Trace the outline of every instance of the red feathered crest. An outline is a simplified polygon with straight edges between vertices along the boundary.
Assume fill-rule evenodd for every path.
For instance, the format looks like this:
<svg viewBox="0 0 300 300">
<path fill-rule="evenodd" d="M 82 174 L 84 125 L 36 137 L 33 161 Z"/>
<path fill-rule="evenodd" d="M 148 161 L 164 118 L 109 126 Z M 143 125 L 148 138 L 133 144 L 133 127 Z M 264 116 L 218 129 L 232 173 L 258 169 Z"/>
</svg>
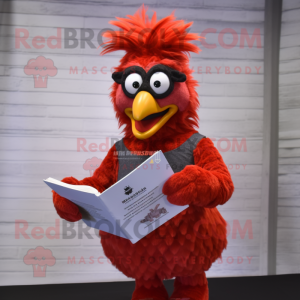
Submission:
<svg viewBox="0 0 300 300">
<path fill-rule="evenodd" d="M 109 23 L 118 27 L 122 30 L 118 31 L 107 31 L 103 36 L 109 39 L 102 44 L 104 48 L 101 53 L 102 55 L 108 53 L 119 50 L 124 50 L 129 54 L 138 53 L 142 55 L 156 55 L 160 54 L 164 57 L 175 58 L 189 52 L 199 53 L 199 47 L 189 42 L 198 40 L 201 38 L 198 34 L 192 33 L 188 33 L 188 29 L 192 24 L 192 22 L 186 24 L 181 20 L 175 20 L 175 17 L 173 13 L 169 16 L 157 21 L 156 12 L 154 12 L 151 21 L 146 13 L 148 9 L 143 6 L 132 16 L 128 15 L 128 19 L 124 18 L 115 18 L 119 21 L 110 21 Z"/>
</svg>

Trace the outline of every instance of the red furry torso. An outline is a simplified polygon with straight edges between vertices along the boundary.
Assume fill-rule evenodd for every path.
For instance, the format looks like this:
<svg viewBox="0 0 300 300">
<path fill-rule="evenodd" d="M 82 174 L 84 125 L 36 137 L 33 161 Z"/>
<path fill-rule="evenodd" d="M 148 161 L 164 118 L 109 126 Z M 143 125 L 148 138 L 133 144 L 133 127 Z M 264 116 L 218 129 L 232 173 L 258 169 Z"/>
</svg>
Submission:
<svg viewBox="0 0 300 300">
<path fill-rule="evenodd" d="M 100 231 L 101 241 L 105 254 L 119 270 L 129 277 L 146 280 L 157 276 L 162 279 L 172 278 L 176 276 L 192 276 L 196 274 L 201 274 L 204 270 L 208 270 L 213 262 L 219 257 L 227 244 L 226 235 L 226 223 L 216 208 L 205 208 L 190 206 L 190 207 L 145 237 L 135 244 L 133 244 L 128 240 Z"/>
<path fill-rule="evenodd" d="M 203 273 L 204 270 L 208 270 L 213 262 L 219 257 L 227 244 L 226 235 L 226 223 L 216 208 L 207 208 L 196 206 L 191 204 L 188 208 L 167 222 L 135 244 L 133 244 L 128 240 L 100 231 L 101 241 L 105 254 L 119 270 L 129 277 L 146 281 L 150 278 L 157 276 L 162 279 L 171 278 L 175 276 L 190 276 Z M 187 133 L 179 135 L 176 139 L 177 143 L 172 140 L 163 143 L 157 142 L 155 146 L 159 146 L 164 152 L 169 151 L 177 147 L 189 138 L 196 131 L 191 131 Z M 145 142 L 135 143 L 133 139 L 124 139 L 124 143 L 129 150 L 156 150 L 152 143 Z M 113 171 L 117 173 L 117 168 Z"/>
</svg>

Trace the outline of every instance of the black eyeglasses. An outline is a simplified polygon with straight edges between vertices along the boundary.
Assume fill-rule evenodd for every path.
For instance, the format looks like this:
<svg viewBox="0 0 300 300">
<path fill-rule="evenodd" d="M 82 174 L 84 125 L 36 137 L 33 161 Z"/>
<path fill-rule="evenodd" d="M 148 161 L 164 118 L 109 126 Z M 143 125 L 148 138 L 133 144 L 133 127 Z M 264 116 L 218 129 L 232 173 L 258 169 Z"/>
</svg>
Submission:
<svg viewBox="0 0 300 300">
<path fill-rule="evenodd" d="M 174 87 L 174 82 L 182 82 L 186 81 L 186 75 L 180 72 L 162 64 L 154 65 L 147 73 L 142 67 L 136 66 L 132 66 L 127 68 L 121 72 L 115 72 L 111 75 L 115 82 L 122 85 L 123 91 L 127 97 L 131 98 L 135 98 L 138 92 L 142 91 L 146 91 L 150 93 L 153 97 L 157 99 L 161 99 L 167 97 L 173 91 Z"/>
</svg>

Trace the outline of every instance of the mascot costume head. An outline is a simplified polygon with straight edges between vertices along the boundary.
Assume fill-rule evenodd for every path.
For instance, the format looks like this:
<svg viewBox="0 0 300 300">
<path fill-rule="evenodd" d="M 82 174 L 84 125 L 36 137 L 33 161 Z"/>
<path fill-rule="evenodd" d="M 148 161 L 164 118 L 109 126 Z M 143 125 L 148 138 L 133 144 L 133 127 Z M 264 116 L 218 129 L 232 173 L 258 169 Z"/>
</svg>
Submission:
<svg viewBox="0 0 300 300">
<path fill-rule="evenodd" d="M 129 240 L 100 231 L 101 241 L 105 254 L 112 262 L 115 267 L 127 276 L 136 279 L 136 286 L 131 300 L 140 300 L 144 299 L 163 300 L 169 299 L 162 280 L 175 278 L 174 291 L 170 298 L 197 300 L 208 299 L 208 287 L 205 273 L 226 247 L 226 223 L 215 206 L 225 204 L 230 198 L 234 189 L 230 174 L 221 156 L 211 140 L 197 132 L 199 100 L 196 91 L 197 82 L 192 78 L 192 71 L 189 67 L 189 52 L 199 53 L 199 48 L 190 42 L 200 38 L 197 34 L 187 33 L 191 23 L 186 24 L 181 20 L 176 20 L 173 14 L 158 21 L 155 12 L 150 21 L 146 13 L 144 6 L 129 18 L 118 18 L 110 23 L 120 28 L 117 32 L 107 32 L 102 55 L 122 49 L 126 52 L 112 76 L 114 81 L 110 95 L 119 124 L 123 129 L 125 136 L 111 148 L 100 166 L 92 176 L 79 181 L 72 177 L 64 178 L 64 182 L 77 185 L 89 185 L 102 192 L 132 171 L 124 164 L 141 163 L 150 156 L 137 155 L 136 159 L 119 159 L 119 151 L 142 153 L 161 150 L 167 158 L 175 173 L 166 182 L 163 187 L 163 192 L 167 197 L 168 201 L 175 205 L 190 205 L 185 210 L 133 245 Z M 54 206 L 61 217 L 69 221 L 78 221 L 82 217 L 77 205 L 53 192 Z"/>
</svg>

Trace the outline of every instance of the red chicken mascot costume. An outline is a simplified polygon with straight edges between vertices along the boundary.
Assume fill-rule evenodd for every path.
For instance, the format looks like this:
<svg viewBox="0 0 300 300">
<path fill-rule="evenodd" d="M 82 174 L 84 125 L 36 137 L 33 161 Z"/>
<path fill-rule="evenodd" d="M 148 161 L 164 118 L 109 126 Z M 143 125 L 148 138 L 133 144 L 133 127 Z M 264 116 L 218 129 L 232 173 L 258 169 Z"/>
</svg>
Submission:
<svg viewBox="0 0 300 300">
<path fill-rule="evenodd" d="M 150 151 L 161 150 L 166 156 L 175 173 L 164 183 L 163 190 L 169 202 L 175 205 L 190 205 L 185 210 L 134 244 L 130 240 L 100 231 L 101 241 L 105 254 L 122 273 L 136 280 L 136 286 L 132 296 L 133 300 L 151 299 L 156 300 L 169 300 L 167 292 L 161 281 L 175 277 L 174 291 L 170 299 L 186 298 L 191 300 L 208 299 L 208 286 L 205 273 L 226 247 L 226 223 L 215 206 L 225 204 L 230 198 L 234 189 L 230 174 L 221 156 L 212 141 L 197 132 L 199 103 L 196 89 L 197 83 L 192 76 L 192 71 L 189 67 L 189 52 L 199 53 L 200 49 L 189 41 L 199 40 L 200 36 L 187 32 L 192 23 L 185 24 L 183 20 L 175 20 L 174 14 L 157 21 L 155 12 L 150 21 L 146 13 L 144 6 L 129 18 L 118 18 L 110 23 L 120 28 L 117 32 L 110 31 L 105 34 L 110 39 L 105 42 L 102 54 L 124 49 L 126 53 L 112 76 L 115 82 L 112 87 L 111 98 L 119 125 L 124 127 L 124 138 L 111 148 L 100 166 L 92 176 L 79 181 L 72 177 L 64 178 L 64 182 L 76 185 L 89 185 L 102 192 L 133 170 L 125 166 L 137 161 L 129 157 L 124 160 L 124 156 L 118 156 L 121 150 L 137 153 L 136 157 L 140 163 L 146 160 Z M 81 214 L 77 206 L 54 192 L 53 197 L 54 205 L 60 217 L 73 222 L 81 220 Z"/>
</svg>

